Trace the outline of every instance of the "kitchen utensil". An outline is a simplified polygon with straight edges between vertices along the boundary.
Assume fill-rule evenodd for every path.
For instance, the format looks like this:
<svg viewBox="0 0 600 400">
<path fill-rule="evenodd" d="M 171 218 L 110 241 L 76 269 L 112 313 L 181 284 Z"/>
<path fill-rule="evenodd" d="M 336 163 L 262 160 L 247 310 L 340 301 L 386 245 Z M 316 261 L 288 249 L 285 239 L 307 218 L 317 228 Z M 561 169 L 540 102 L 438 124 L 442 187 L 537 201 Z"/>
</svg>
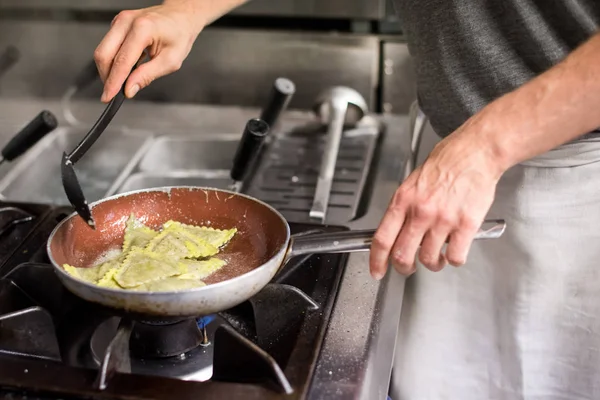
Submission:
<svg viewBox="0 0 600 400">
<path fill-rule="evenodd" d="M 293 82 L 286 78 L 281 77 L 276 79 L 271 90 L 267 104 L 261 114 L 260 119 L 266 122 L 271 129 L 273 129 L 278 121 L 280 116 L 287 108 L 295 92 L 295 86 Z"/>
<path fill-rule="evenodd" d="M 95 202 L 92 206 L 97 226 L 93 231 L 74 213 L 61 222 L 50 235 L 47 247 L 48 255 L 60 279 L 69 290 L 83 299 L 129 313 L 137 314 L 144 318 L 176 318 L 204 316 L 231 308 L 258 293 L 291 258 L 307 254 L 364 251 L 370 248 L 374 230 L 295 236 L 291 236 L 288 223 L 280 213 L 269 205 L 252 197 L 230 191 L 198 187 L 166 187 L 125 193 Z M 90 266 L 107 252 L 122 246 L 126 222 L 132 213 L 151 228 L 158 229 L 169 219 L 195 225 L 206 225 L 218 229 L 237 228 L 237 233 L 221 253 L 228 264 L 206 279 L 207 286 L 193 289 L 169 292 L 149 292 L 108 289 L 78 280 L 64 271 L 63 264 L 81 267 Z M 475 238 L 482 239 L 499 237 L 505 229 L 504 221 L 487 221 Z M 244 171 L 250 156 L 236 156 L 234 170 Z M 244 135 L 238 153 L 252 149 L 243 142 L 251 139 L 252 135 Z"/>
<path fill-rule="evenodd" d="M 79 215 L 91 228 L 95 229 L 95 222 L 76 175 L 74 168 L 74 164 L 82 158 L 104 131 L 115 115 L 125 99 L 124 90 L 121 90 L 110 102 L 100 117 L 89 132 L 78 145 L 69 155 L 65 151 L 62 158 L 61 169 L 62 181 L 66 196 L 71 204 Z"/>
<path fill-rule="evenodd" d="M 56 128 L 58 124 L 55 116 L 49 111 L 42 111 L 33 119 L 18 133 L 4 146 L 0 153 L 0 165 L 6 161 L 12 161 L 27 151 L 45 136 Z"/>
<path fill-rule="evenodd" d="M 269 132 L 269 125 L 261 119 L 252 119 L 247 122 L 238 147 L 234 157 L 233 165 L 230 171 L 230 176 L 233 181 L 230 189 L 236 192 L 242 191 L 244 180 L 249 170 L 252 166 L 263 145 L 266 138 Z"/>
<path fill-rule="evenodd" d="M 99 118 L 88 133 L 70 154 L 63 153 L 61 165 L 61 174 L 64 190 L 69 201 L 79 215 L 87 224 L 90 228 L 95 229 L 95 222 L 93 217 L 91 211 L 76 175 L 74 168 L 74 164 L 81 159 L 101 135 L 117 113 L 126 98 L 125 93 L 125 83 L 117 94 L 109 103 Z M 144 56 L 143 54 L 138 63 L 132 70 L 140 63 Z"/>
<path fill-rule="evenodd" d="M 313 203 L 309 214 L 311 218 L 318 219 L 321 223 L 325 222 L 326 214 L 335 171 L 336 162 L 343 133 L 344 126 L 356 124 L 367 113 L 368 109 L 366 102 L 362 96 L 356 90 L 346 87 L 339 86 L 332 88 L 321 94 L 318 98 L 316 110 L 322 121 L 328 121 L 328 127 L 325 148 L 315 191 Z"/>
<path fill-rule="evenodd" d="M 289 79 L 283 78 L 278 78 L 275 81 L 271 90 L 267 104 L 263 110 L 259 119 L 252 119 L 247 123 L 234 158 L 233 166 L 230 172 L 230 176 L 233 181 L 229 188 L 236 192 L 241 192 L 245 183 L 244 179 L 252 168 L 261 151 L 269 133 L 287 107 L 295 91 L 295 85 Z"/>
</svg>

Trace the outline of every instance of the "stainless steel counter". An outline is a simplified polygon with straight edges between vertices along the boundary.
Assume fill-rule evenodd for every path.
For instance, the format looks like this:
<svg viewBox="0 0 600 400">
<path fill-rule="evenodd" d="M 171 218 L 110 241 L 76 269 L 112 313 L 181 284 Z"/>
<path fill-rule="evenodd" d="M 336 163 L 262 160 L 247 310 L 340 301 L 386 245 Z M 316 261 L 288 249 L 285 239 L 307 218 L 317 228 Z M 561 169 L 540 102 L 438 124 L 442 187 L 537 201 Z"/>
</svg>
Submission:
<svg viewBox="0 0 600 400">
<path fill-rule="evenodd" d="M 311 398 L 321 399 L 336 398 L 346 398 L 370 400 L 386 398 L 389 384 L 395 343 L 404 287 L 404 279 L 394 272 L 389 272 L 381 282 L 373 281 L 368 272 L 368 253 L 357 253 L 351 255 L 341 283 L 311 389 Z M 240 135 L 246 120 L 258 115 L 258 110 L 229 107 L 211 107 L 207 106 L 127 102 L 114 121 L 110 128 L 150 136 L 171 134 L 176 135 Z M 349 224 L 350 228 L 359 229 L 376 227 L 386 208 L 389 200 L 404 175 L 404 169 L 410 149 L 407 116 L 390 116 L 381 117 L 385 127 L 381 150 L 375 162 L 375 171 L 372 197 L 366 214 Z M 63 121 L 59 102 L 32 100 L 0 100 L 0 141 L 4 140 L 43 108 L 52 111 Z M 80 121 L 88 121 L 79 128 L 82 133 L 99 114 L 103 105 L 93 102 L 80 102 L 73 105 L 73 112 Z M 290 111 L 284 117 L 282 123 L 284 127 L 297 125 L 312 118 L 310 112 Z"/>
</svg>

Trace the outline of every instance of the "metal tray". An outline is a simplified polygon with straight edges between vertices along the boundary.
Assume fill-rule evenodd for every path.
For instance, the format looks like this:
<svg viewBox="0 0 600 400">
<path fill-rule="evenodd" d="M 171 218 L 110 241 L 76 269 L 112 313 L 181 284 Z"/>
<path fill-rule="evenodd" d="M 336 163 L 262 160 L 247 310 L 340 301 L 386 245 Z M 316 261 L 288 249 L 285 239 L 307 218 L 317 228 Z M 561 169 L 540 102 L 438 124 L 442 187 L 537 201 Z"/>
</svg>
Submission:
<svg viewBox="0 0 600 400">
<path fill-rule="evenodd" d="M 127 174 L 123 174 L 114 186 L 109 190 L 109 194 L 121 193 L 134 190 L 165 186 L 202 186 L 226 189 L 231 183 L 229 173 L 240 135 L 236 134 L 226 135 L 190 135 L 181 136 L 162 136 L 155 139 L 137 163 Z"/>
<path fill-rule="evenodd" d="M 181 172 L 157 174 L 141 173 L 137 173 L 129 176 L 123 184 L 117 189 L 117 193 L 121 193 L 131 191 L 156 187 L 175 186 L 195 186 L 210 187 L 222 189 L 227 189 L 231 182 L 229 175 L 229 171 L 224 171 L 216 170 L 214 171 L 208 171 L 205 173 Z"/>
<path fill-rule="evenodd" d="M 316 223 L 310 218 L 309 213 L 313 200 L 321 162 L 325 145 L 325 136 L 317 134 L 291 134 L 289 135 L 277 135 L 265 152 L 249 186 L 248 194 L 261 199 L 275 207 L 291 222 Z M 377 145 L 382 131 L 375 121 L 366 118 L 362 126 L 344 131 L 338 154 L 326 219 L 327 224 L 345 224 L 363 215 L 372 192 L 367 188 L 373 160 L 376 156 Z"/>
<path fill-rule="evenodd" d="M 51 203 L 61 205 L 69 204 L 64 192 L 61 180 L 60 163 L 63 151 L 69 151 L 75 147 L 86 132 L 71 128 L 59 128 L 41 141 L 20 159 L 8 173 L 0 181 L 0 192 L 5 198 L 15 201 L 42 203 Z M 107 130 L 84 157 L 77 164 L 75 169 L 85 195 L 89 201 L 94 201 L 106 196 L 110 188 L 118 177 L 127 169 L 129 164 L 136 163 L 146 149 L 147 144 L 152 140 L 152 136 L 146 132 L 137 131 Z"/>
<path fill-rule="evenodd" d="M 171 137 L 163 136 L 156 139 L 148 151 L 139 162 L 139 171 L 154 173 L 165 171 L 184 171 L 230 170 L 240 135 L 231 136 L 225 135 L 204 135 L 188 137 Z"/>
<path fill-rule="evenodd" d="M 228 135 L 190 135 L 157 137 L 130 172 L 122 175 L 108 193 L 112 194 L 163 186 L 200 186 L 226 189 L 230 185 L 229 172 L 240 136 L 236 134 Z M 323 134 L 299 132 L 273 135 L 265 148 L 257 167 L 247 182 L 247 193 L 265 201 L 281 211 L 288 220 L 295 222 L 315 222 L 309 218 L 309 211 L 314 195 L 315 186 L 322 155 L 324 140 Z M 368 197 L 365 189 L 381 131 L 375 121 L 366 121 L 363 126 L 345 132 L 338 158 L 329 207 L 327 222 L 342 224 L 361 216 Z"/>
</svg>

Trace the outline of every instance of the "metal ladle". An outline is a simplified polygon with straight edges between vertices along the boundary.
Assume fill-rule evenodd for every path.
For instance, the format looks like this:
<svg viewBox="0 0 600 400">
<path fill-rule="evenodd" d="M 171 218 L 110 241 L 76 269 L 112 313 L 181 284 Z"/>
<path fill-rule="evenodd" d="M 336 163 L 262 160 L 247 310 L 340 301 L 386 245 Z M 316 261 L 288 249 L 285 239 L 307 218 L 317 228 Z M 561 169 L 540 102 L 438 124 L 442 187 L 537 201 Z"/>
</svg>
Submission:
<svg viewBox="0 0 600 400">
<path fill-rule="evenodd" d="M 344 126 L 354 126 L 361 120 L 368 111 L 367 103 L 360 93 L 348 87 L 338 86 L 327 90 L 320 95 L 317 100 L 316 112 L 322 121 L 327 121 L 328 125 L 326 144 L 317 182 L 313 203 L 309 214 L 311 218 L 319 219 L 321 223 L 325 222 L 326 214 L 335 172 L 335 168 Z"/>
</svg>

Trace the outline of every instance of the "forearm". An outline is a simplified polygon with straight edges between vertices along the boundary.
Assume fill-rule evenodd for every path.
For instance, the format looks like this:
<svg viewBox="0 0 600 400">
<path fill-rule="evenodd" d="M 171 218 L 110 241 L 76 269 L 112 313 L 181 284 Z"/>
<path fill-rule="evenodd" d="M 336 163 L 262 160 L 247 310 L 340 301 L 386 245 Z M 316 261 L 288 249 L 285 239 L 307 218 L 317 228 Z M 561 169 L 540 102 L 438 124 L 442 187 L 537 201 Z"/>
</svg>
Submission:
<svg viewBox="0 0 600 400">
<path fill-rule="evenodd" d="M 180 6 L 197 16 L 197 20 L 202 27 L 208 25 L 237 7 L 245 3 L 250 0 L 164 0 L 163 5 L 173 5 Z"/>
<path fill-rule="evenodd" d="M 598 110 L 600 102 L 600 34 L 596 34 L 572 53 L 562 62 L 516 90 L 491 103 L 467 123 L 468 128 L 459 129 L 457 135 L 473 135 L 470 139 L 476 141 L 478 146 L 484 147 L 497 162 L 501 170 L 505 170 L 518 163 L 536 156 L 600 127 L 600 114 Z"/>
</svg>

